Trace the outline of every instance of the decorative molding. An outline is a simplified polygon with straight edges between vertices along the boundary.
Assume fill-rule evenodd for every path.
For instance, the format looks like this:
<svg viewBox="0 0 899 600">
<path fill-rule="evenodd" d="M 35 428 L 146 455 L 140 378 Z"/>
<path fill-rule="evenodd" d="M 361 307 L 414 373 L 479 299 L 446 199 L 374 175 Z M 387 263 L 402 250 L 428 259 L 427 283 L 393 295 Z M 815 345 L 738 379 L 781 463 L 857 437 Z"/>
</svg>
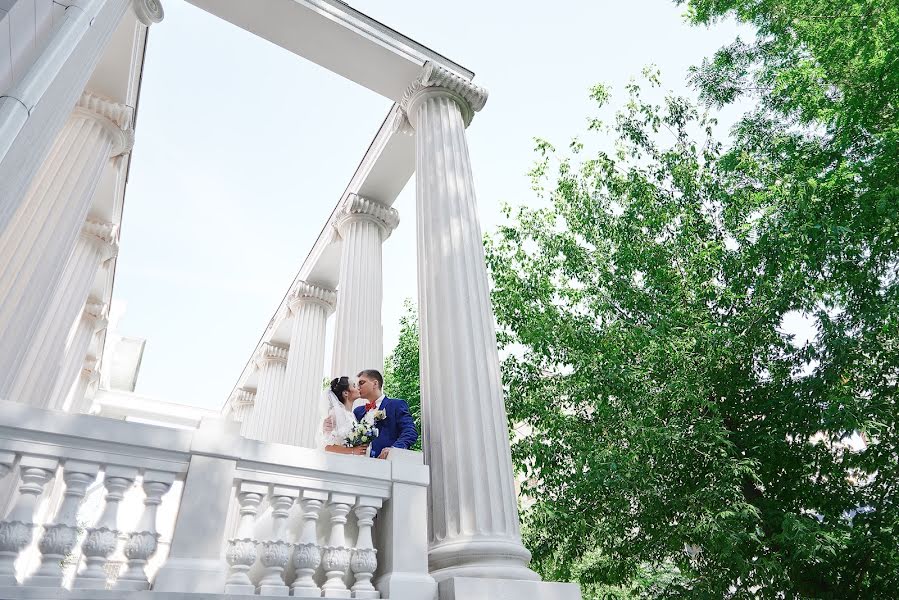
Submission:
<svg viewBox="0 0 899 600">
<path fill-rule="evenodd" d="M 87 219 L 81 231 L 84 235 L 94 237 L 108 244 L 116 244 L 118 236 L 118 226 L 112 223 Z"/>
<path fill-rule="evenodd" d="M 288 354 L 288 348 L 268 343 L 263 343 L 256 357 L 257 366 L 261 368 L 264 364 L 269 362 L 282 363 L 286 365 Z"/>
<path fill-rule="evenodd" d="M 84 306 L 83 318 L 93 322 L 94 331 L 103 331 L 109 323 L 106 319 L 106 314 L 109 309 L 109 305 L 94 298 L 88 298 Z"/>
<path fill-rule="evenodd" d="M 230 401 L 233 410 L 238 410 L 239 408 L 253 406 L 255 402 L 255 392 L 244 389 L 239 389 L 231 396 Z"/>
<path fill-rule="evenodd" d="M 109 153 L 111 158 L 129 153 L 134 146 L 134 133 L 132 127 L 134 109 L 131 107 L 88 92 L 83 92 L 72 114 L 96 120 L 106 131 L 112 140 L 112 148 Z"/>
<path fill-rule="evenodd" d="M 365 198 L 357 194 L 350 194 L 341 207 L 335 224 L 343 237 L 345 233 L 345 226 L 352 221 L 360 219 L 368 220 L 380 228 L 382 235 L 382 240 L 387 238 L 399 223 L 400 219 L 398 212 L 394 209 Z"/>
<path fill-rule="evenodd" d="M 400 105 L 414 127 L 414 105 L 423 97 L 432 92 L 448 92 L 457 101 L 460 106 L 466 126 L 471 122 L 474 112 L 480 111 L 486 104 L 488 93 L 486 89 L 474 84 L 469 80 L 429 60 L 424 64 L 420 77 L 409 86 L 404 94 Z"/>
<path fill-rule="evenodd" d="M 411 136 L 414 134 L 414 130 L 405 113 L 403 110 L 398 110 L 393 116 L 393 120 L 391 123 L 391 133 L 396 134 Z"/>
<path fill-rule="evenodd" d="M 118 250 L 118 237 L 119 229 L 117 224 L 87 219 L 80 233 L 81 237 L 89 243 L 99 245 L 102 251 L 101 264 L 117 256 Z"/>
<path fill-rule="evenodd" d="M 333 290 L 311 284 L 305 281 L 300 281 L 294 288 L 288 301 L 288 305 L 290 313 L 295 315 L 302 304 L 309 302 L 319 304 L 330 313 L 335 309 L 337 298 L 337 293 Z"/>
<path fill-rule="evenodd" d="M 164 11 L 161 3 L 157 0 L 132 0 L 132 6 L 137 19 L 144 25 L 148 27 L 162 21 L 164 17 Z"/>
</svg>

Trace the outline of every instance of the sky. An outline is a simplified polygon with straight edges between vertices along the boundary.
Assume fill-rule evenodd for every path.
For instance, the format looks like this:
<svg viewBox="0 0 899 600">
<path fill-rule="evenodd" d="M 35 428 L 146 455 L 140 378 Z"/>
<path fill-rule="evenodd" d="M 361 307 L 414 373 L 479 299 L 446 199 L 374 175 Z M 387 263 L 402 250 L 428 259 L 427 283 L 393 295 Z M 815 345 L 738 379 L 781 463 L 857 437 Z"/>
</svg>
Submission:
<svg viewBox="0 0 899 600">
<path fill-rule="evenodd" d="M 392 102 L 180 0 L 164 0 L 165 19 L 150 29 L 137 122 L 137 136 L 125 200 L 113 302 L 124 308 L 117 333 L 148 340 L 135 392 L 161 400 L 214 409 L 221 407 L 388 110 Z M 742 32 L 726 21 L 711 28 L 689 27 L 683 17 L 684 8 L 666 0 L 514 2 L 358 0 L 351 6 L 476 72 L 475 81 L 489 90 L 489 101 L 467 130 L 483 231 L 490 232 L 502 221 L 500 206 L 535 203 L 527 173 L 533 162 L 535 136 L 563 145 L 583 131 L 592 106 L 588 90 L 601 81 L 613 89 L 612 106 L 624 103 L 623 87 L 650 63 L 661 69 L 665 89 L 686 94 L 688 69 Z M 413 177 L 394 205 L 402 221 L 383 247 L 385 279 L 383 317 L 385 355 L 395 346 L 404 299 L 416 297 Z"/>
</svg>

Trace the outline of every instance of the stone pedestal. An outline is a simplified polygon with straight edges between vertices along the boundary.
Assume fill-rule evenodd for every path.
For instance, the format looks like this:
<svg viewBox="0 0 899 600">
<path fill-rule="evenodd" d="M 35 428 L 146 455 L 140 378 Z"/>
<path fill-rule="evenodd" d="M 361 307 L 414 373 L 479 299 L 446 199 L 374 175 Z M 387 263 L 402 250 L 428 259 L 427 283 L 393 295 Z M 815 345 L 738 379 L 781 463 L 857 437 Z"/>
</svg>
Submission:
<svg viewBox="0 0 899 600">
<path fill-rule="evenodd" d="M 429 563 L 431 574 L 438 582 L 453 577 L 478 577 L 529 580 L 540 579 L 527 565 L 531 556 L 521 543 L 517 505 L 486 266 L 465 129 L 472 116 L 486 101 L 486 91 L 429 62 L 420 79 L 408 90 L 402 102 L 416 134 L 417 232 L 419 306 L 421 334 L 421 382 L 424 455 L 432 473 L 429 494 Z"/>
<path fill-rule="evenodd" d="M 342 239 L 341 262 L 338 287 L 334 345 L 331 373 L 332 377 L 346 376 L 353 377 L 364 368 L 383 370 L 383 331 L 381 317 L 383 294 L 382 244 L 399 222 L 399 216 L 395 210 L 353 194 L 342 208 L 343 213 L 336 223 Z"/>
</svg>

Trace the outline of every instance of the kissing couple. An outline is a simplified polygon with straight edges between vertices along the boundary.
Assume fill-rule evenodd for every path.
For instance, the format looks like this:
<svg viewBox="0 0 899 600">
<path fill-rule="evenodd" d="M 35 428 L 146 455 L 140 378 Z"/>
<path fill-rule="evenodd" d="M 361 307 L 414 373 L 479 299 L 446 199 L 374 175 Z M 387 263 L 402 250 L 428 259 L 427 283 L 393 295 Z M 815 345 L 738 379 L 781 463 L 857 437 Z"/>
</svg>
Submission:
<svg viewBox="0 0 899 600">
<path fill-rule="evenodd" d="M 418 440 L 418 433 L 405 400 L 386 397 L 382 391 L 383 377 L 379 370 L 367 369 L 358 373 L 354 381 L 346 376 L 337 377 L 330 382 L 330 388 L 326 393 L 329 405 L 328 416 L 323 420 L 324 450 L 331 452 L 364 456 L 386 459 L 392 448 L 408 449 Z M 354 407 L 354 403 L 360 399 L 366 403 Z"/>
</svg>

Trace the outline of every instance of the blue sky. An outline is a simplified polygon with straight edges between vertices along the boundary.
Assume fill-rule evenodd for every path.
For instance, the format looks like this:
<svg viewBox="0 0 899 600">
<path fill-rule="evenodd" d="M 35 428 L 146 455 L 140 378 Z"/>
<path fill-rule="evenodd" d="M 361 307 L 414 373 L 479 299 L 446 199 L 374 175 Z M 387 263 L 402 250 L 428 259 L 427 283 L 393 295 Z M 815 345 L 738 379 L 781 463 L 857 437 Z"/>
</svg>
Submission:
<svg viewBox="0 0 899 600">
<path fill-rule="evenodd" d="M 128 306 L 118 332 L 148 339 L 136 391 L 163 400 L 213 408 L 221 406 L 390 106 L 391 102 L 185 3 L 165 1 L 166 19 L 151 29 L 138 116 L 137 135 L 125 205 L 114 297 Z M 527 175 L 533 160 L 533 137 L 539 136 L 561 145 L 583 131 L 592 106 L 587 91 L 599 81 L 614 88 L 613 105 L 623 102 L 622 87 L 648 63 L 660 67 L 666 88 L 683 93 L 688 68 L 734 37 L 736 26 L 726 22 L 709 29 L 686 26 L 682 7 L 664 0 L 520 2 L 428 2 L 360 0 L 353 7 L 470 68 L 490 94 L 486 108 L 476 117 L 468 132 L 483 229 L 490 232 L 501 220 L 500 203 L 527 204 L 535 201 Z M 384 245 L 385 289 L 383 319 L 386 353 L 394 346 L 404 298 L 415 298 L 414 179 L 396 201 L 402 223 Z"/>
</svg>

